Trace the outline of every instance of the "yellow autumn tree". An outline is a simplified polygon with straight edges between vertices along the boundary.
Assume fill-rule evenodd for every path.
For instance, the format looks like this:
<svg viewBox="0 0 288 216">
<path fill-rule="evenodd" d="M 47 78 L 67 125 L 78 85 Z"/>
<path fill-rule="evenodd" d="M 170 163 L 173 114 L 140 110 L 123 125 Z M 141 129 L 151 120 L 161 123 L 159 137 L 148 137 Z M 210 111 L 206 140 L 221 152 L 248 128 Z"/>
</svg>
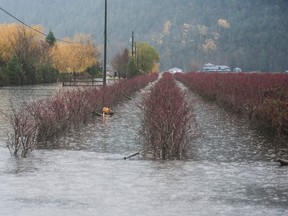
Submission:
<svg viewBox="0 0 288 216">
<path fill-rule="evenodd" d="M 230 28 L 230 24 L 227 20 L 223 19 L 219 19 L 217 23 L 220 27 L 227 29 Z"/>
<path fill-rule="evenodd" d="M 204 51 L 205 52 L 213 51 L 217 50 L 217 46 L 215 41 L 211 39 L 207 39 L 207 41 L 206 39 L 203 45 L 202 43 L 202 47 Z"/>
<path fill-rule="evenodd" d="M 151 73 L 158 73 L 160 70 L 160 64 L 158 63 L 154 63 L 153 68 L 152 67 Z"/>
<path fill-rule="evenodd" d="M 5 61 L 7 61 L 11 56 L 11 47 L 9 39 L 11 35 L 15 34 L 17 27 L 17 25 L 15 24 L 9 24 L 11 25 L 5 24 L 1 24 L 0 27 L 0 36 L 1 34 L 0 41 L 0 58 Z"/>
<path fill-rule="evenodd" d="M 163 28 L 163 34 L 164 36 L 169 34 L 172 26 L 171 20 L 170 22 L 169 20 L 165 22 Z"/>
<path fill-rule="evenodd" d="M 53 62 L 53 66 L 61 72 L 83 72 L 88 68 L 98 63 L 99 57 L 99 53 L 91 37 L 90 36 L 86 36 L 82 34 L 77 34 L 72 40 L 67 38 L 63 40 L 67 42 L 61 42 L 55 45 L 51 51 L 51 55 Z"/>
<path fill-rule="evenodd" d="M 17 55 L 20 51 L 22 55 L 24 51 L 26 52 L 34 50 L 39 46 L 39 41 L 44 40 L 44 36 L 29 28 L 19 24 L 13 24 L 1 24 L 0 27 L 0 58 L 5 61 L 8 61 L 12 56 L 16 54 Z M 38 31 L 42 31 L 43 28 L 39 25 L 37 26 L 33 26 L 32 28 Z"/>
</svg>

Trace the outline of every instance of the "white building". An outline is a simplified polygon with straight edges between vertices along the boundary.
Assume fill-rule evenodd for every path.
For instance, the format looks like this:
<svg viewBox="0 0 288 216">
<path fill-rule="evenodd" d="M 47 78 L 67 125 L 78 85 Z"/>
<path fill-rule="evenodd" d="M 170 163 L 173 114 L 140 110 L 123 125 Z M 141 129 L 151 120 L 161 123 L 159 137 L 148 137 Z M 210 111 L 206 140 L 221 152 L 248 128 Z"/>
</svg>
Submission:
<svg viewBox="0 0 288 216">
<path fill-rule="evenodd" d="M 171 74 L 177 73 L 181 73 L 184 71 L 181 69 L 176 67 L 174 68 L 169 69 L 169 73 L 173 73 Z"/>
<path fill-rule="evenodd" d="M 223 65 L 216 65 L 209 63 L 207 65 L 206 63 L 203 67 L 203 72 L 230 72 L 231 70 L 229 66 Z"/>
<path fill-rule="evenodd" d="M 242 69 L 238 67 L 237 67 L 233 69 L 233 72 L 242 72 Z"/>
</svg>

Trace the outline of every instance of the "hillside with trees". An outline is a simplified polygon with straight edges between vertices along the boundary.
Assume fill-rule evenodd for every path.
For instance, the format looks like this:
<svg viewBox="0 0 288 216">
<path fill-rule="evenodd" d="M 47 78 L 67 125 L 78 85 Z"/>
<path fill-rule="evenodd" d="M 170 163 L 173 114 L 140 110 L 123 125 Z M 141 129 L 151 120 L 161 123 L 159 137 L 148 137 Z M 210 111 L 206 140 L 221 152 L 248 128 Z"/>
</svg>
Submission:
<svg viewBox="0 0 288 216">
<path fill-rule="evenodd" d="M 135 31 L 135 39 L 136 43 L 147 42 L 156 48 L 160 55 L 160 67 L 162 71 L 172 67 L 179 67 L 185 70 L 199 70 L 204 63 L 225 64 L 232 68 L 240 67 L 245 71 L 284 71 L 288 69 L 288 51 L 287 47 L 288 41 L 288 4 L 286 0 L 179 0 L 146 0 L 142 1 L 128 0 L 108 0 L 108 57 L 111 62 L 113 57 L 126 48 L 131 49 L 131 32 Z M 81 33 L 92 36 L 101 51 L 104 38 L 104 0 L 99 1 L 85 0 L 30 0 L 28 5 L 27 0 L 0 0 L 0 6 L 28 24 L 35 24 L 43 26 L 46 33 L 53 30 L 56 38 L 72 37 L 76 34 Z M 16 22 L 13 19 L 0 11 L 0 23 Z"/>
</svg>

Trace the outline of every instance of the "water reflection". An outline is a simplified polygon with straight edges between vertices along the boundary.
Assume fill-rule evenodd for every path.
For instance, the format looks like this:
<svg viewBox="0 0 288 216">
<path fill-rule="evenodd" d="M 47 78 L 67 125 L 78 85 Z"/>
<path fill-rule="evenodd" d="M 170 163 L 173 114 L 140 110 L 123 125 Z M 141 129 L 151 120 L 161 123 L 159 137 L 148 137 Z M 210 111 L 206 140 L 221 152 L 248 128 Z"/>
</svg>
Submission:
<svg viewBox="0 0 288 216">
<path fill-rule="evenodd" d="M 63 87 L 59 84 L 49 84 L 45 85 L 22 86 L 10 87 L 0 87 L 0 96 L 1 100 L 0 107 L 0 147 L 3 141 L 5 144 L 7 140 L 7 135 L 11 130 L 11 126 L 10 122 L 12 111 L 12 106 L 16 111 L 22 106 L 31 102 L 35 100 L 39 100 L 51 96 Z"/>
<path fill-rule="evenodd" d="M 139 125 L 139 119 L 140 111 L 137 105 L 141 97 L 141 93 L 139 92 L 135 94 L 134 100 L 128 101 L 113 108 L 116 114 L 112 116 L 100 117 L 96 117 L 93 119 L 87 125 L 72 129 L 54 141 L 46 143 L 38 148 L 61 149 L 78 150 L 93 151 L 105 153 L 128 154 L 136 152 L 141 149 L 137 136 Z"/>
<path fill-rule="evenodd" d="M 53 151 L 37 150 L 33 159 L 38 170 L 30 172 L 24 172 L 15 179 L 12 173 L 5 175 L 6 180 L 0 186 L 1 191 L 0 214 L 7 210 L 8 215 L 15 215 L 13 210 L 9 212 L 9 206 L 23 215 L 37 215 L 40 211 L 42 215 L 51 215 L 51 213 L 58 215 L 96 215 L 120 215 L 171 215 L 284 215 L 288 213 L 287 204 L 288 191 L 286 181 L 287 171 L 268 162 L 235 163 L 202 161 L 157 161 L 135 160 L 128 161 L 120 160 L 114 160 L 115 155 L 94 152 L 57 150 Z"/>
<path fill-rule="evenodd" d="M 10 157 L 5 163 L 6 171 L 5 169 L 6 174 L 12 174 L 23 175 L 27 175 L 27 173 L 37 172 L 39 170 L 36 163 L 42 162 L 40 161 L 35 160 L 35 159 L 32 154 L 32 156 L 28 158 L 20 158 Z"/>
<path fill-rule="evenodd" d="M 192 145 L 192 157 L 196 160 L 222 161 L 231 162 L 254 161 L 274 161 L 278 157 L 283 156 L 283 149 L 287 149 L 287 145 L 283 141 L 267 137 L 260 134 L 249 125 L 246 119 L 228 113 L 220 109 L 214 104 L 205 102 L 195 95 L 191 97 L 194 102 L 195 111 L 197 114 L 197 121 L 202 129 L 202 135 Z"/>
</svg>

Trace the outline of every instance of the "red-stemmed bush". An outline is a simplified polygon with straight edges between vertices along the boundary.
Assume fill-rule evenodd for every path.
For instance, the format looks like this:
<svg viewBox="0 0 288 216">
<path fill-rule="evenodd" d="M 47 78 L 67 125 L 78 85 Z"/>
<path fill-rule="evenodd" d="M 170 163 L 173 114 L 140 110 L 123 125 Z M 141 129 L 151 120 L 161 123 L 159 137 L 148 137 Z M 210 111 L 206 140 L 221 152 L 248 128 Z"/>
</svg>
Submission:
<svg viewBox="0 0 288 216">
<path fill-rule="evenodd" d="M 194 120 L 191 105 L 185 101 L 185 95 L 176 84 L 172 75 L 166 72 L 161 79 L 153 86 L 151 90 L 143 100 L 140 105 L 143 115 L 141 123 L 140 135 L 140 139 L 143 143 L 144 147 L 143 153 L 146 157 L 154 159 L 160 159 L 164 160 L 169 159 L 181 159 L 185 158 L 187 150 L 187 145 L 193 136 L 191 126 Z"/>
<path fill-rule="evenodd" d="M 53 96 L 49 98 L 33 102 L 23 107 L 18 111 L 13 111 L 13 117 L 11 121 L 13 127 L 13 131 L 9 136 L 8 143 L 8 147 L 12 155 L 25 157 L 29 151 L 32 151 L 40 142 L 44 142 L 50 140 L 64 131 L 74 126 L 85 123 L 96 113 L 101 112 L 102 106 L 107 106 L 112 107 L 116 104 L 122 101 L 151 82 L 157 79 L 158 74 L 154 74 L 150 75 L 144 75 L 129 79 L 122 80 L 112 85 L 108 85 L 101 87 L 95 87 L 71 89 L 66 89 L 57 93 Z"/>
<path fill-rule="evenodd" d="M 262 128 L 268 129 L 271 132 L 276 133 L 281 136 L 284 135 L 288 135 L 288 108 L 287 104 L 288 98 L 288 74 L 264 73 L 266 74 L 254 73 L 191 73 L 184 74 L 175 74 L 176 78 L 182 82 L 191 89 L 208 99 L 216 101 L 223 105 L 230 110 L 248 116 L 251 120 Z"/>
</svg>

